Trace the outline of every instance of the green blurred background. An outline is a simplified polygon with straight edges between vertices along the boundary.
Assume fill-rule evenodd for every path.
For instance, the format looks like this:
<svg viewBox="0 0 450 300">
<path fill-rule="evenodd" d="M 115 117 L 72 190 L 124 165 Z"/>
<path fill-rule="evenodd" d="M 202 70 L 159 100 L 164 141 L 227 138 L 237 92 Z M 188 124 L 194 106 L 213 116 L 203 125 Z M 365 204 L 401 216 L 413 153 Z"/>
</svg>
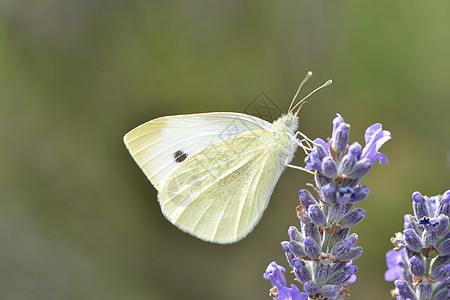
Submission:
<svg viewBox="0 0 450 300">
<path fill-rule="evenodd" d="M 450 130 L 450 49 L 448 1 L 391 0 L 279 1 L 225 1 L 61 0 L 19 1 L 3 0 L 0 4 L 0 183 L 0 299 L 268 299 L 269 283 L 261 278 L 267 264 L 274 260 L 287 267 L 280 241 L 287 238 L 287 227 L 298 224 L 294 210 L 298 202 L 297 193 L 313 177 L 297 170 L 287 170 L 279 181 L 265 215 L 252 234 L 237 244 L 223 246 L 206 243 L 181 232 L 163 217 L 156 199 L 156 191 L 132 160 L 122 142 L 122 136 L 137 125 L 159 116 L 214 111 L 241 111 L 263 90 L 282 108 L 286 109 L 301 79 L 310 68 L 316 74 L 307 85 L 304 94 L 331 78 L 335 83 L 310 98 L 314 108 L 305 105 L 300 114 L 300 129 L 309 136 L 326 138 L 321 127 L 330 135 L 333 116 L 338 111 L 352 127 L 351 139 L 363 143 L 364 129 L 377 121 L 392 132 L 393 139 L 382 148 L 390 163 L 389 167 L 376 165 L 363 181 L 371 187 L 371 195 L 360 206 L 367 210 L 366 219 L 354 228 L 366 252 L 356 263 L 359 267 L 358 280 L 352 287 L 352 299 L 390 299 L 389 291 L 394 284 L 384 282 L 385 252 L 391 248 L 389 238 L 402 229 L 403 214 L 411 212 L 410 195 L 416 189 L 427 195 L 439 194 L 449 188 Z M 304 158 L 299 151 L 295 162 L 301 165 Z"/>
</svg>

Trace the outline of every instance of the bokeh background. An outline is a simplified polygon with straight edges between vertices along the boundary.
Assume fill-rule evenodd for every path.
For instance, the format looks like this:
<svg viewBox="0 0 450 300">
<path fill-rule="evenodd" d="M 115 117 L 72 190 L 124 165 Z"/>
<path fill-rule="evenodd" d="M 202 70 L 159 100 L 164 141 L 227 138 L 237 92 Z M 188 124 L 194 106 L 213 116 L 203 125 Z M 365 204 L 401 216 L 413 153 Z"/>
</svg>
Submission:
<svg viewBox="0 0 450 300">
<path fill-rule="evenodd" d="M 365 220 L 354 228 L 366 253 L 355 262 L 359 266 L 358 281 L 351 287 L 353 299 L 390 299 L 392 284 L 384 282 L 385 252 L 391 248 L 389 238 L 402 229 L 403 214 L 411 212 L 411 192 L 418 190 L 427 195 L 439 194 L 449 188 L 450 161 L 450 51 L 448 1 L 361 1 L 357 0 L 307 1 L 230 0 L 226 1 L 60 0 L 23 1 L 3 0 L 0 4 L 0 242 L 0 299 L 268 299 L 269 283 L 261 278 L 267 264 L 274 260 L 287 266 L 279 241 L 287 239 L 287 227 L 296 224 L 297 191 L 313 178 L 297 170 L 287 170 L 279 181 L 265 215 L 252 234 L 239 243 L 226 246 L 205 243 L 178 230 L 163 217 L 156 199 L 156 191 L 132 160 L 122 142 L 123 135 L 137 125 L 159 116 L 214 111 L 242 111 L 262 90 L 285 111 L 304 73 L 312 69 L 315 74 L 304 90 L 303 95 L 332 77 L 334 83 L 311 98 L 312 106 L 305 106 L 300 113 L 300 129 L 311 138 L 326 137 L 322 129 L 330 135 L 333 116 L 339 111 L 352 126 L 351 139 L 363 143 L 364 128 L 379 121 L 394 137 L 382 149 L 389 159 L 389 167 L 376 165 L 363 181 L 372 188 L 369 198 L 359 205 L 368 211 Z M 304 158 L 299 151 L 295 162 L 301 165 Z"/>
</svg>

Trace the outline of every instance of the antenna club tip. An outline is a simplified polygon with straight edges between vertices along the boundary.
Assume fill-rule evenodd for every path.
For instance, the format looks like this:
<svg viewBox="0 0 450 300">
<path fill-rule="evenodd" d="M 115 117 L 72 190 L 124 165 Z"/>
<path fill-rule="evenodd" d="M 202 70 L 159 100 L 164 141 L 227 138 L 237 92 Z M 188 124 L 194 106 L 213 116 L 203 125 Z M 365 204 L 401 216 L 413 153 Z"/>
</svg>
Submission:
<svg viewBox="0 0 450 300">
<path fill-rule="evenodd" d="M 333 81 L 330 79 L 324 84 L 328 85 L 332 84 Z"/>
<path fill-rule="evenodd" d="M 309 77 L 313 75 L 313 72 L 312 71 L 308 71 L 307 74 Z"/>
</svg>

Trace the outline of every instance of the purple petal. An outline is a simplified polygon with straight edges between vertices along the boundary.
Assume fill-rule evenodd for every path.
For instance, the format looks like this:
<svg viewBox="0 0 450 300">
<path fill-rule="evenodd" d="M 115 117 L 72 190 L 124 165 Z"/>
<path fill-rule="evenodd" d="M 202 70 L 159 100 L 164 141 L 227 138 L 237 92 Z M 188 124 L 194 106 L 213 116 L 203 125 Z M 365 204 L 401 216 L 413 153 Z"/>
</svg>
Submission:
<svg viewBox="0 0 450 300">
<path fill-rule="evenodd" d="M 300 292 L 296 285 L 292 284 L 290 288 L 286 287 L 282 285 L 277 285 L 278 291 L 278 296 L 277 300 L 303 300 L 307 299 L 308 295 L 304 293 Z"/>
<path fill-rule="evenodd" d="M 366 129 L 365 136 L 364 136 L 366 144 L 368 144 L 374 135 L 381 130 L 383 124 L 377 123 L 370 126 L 370 127 Z"/>
<path fill-rule="evenodd" d="M 400 278 L 402 272 L 401 268 L 402 268 L 403 259 L 400 251 L 397 251 L 391 250 L 386 253 L 386 261 L 388 269 L 385 273 L 385 280 L 388 281 L 393 281 Z"/>
<path fill-rule="evenodd" d="M 350 284 L 356 282 L 357 278 L 358 277 L 354 274 L 352 275 L 351 276 L 347 281 L 348 282 L 345 282 Z"/>
<path fill-rule="evenodd" d="M 274 286 L 278 283 L 285 285 L 287 284 L 284 274 L 285 273 L 285 269 L 281 266 L 279 266 L 274 260 L 273 262 L 269 264 L 267 268 L 265 273 L 263 275 L 264 279 L 272 281 L 271 282 L 272 286 Z"/>
<path fill-rule="evenodd" d="M 345 123 L 344 120 L 341 115 L 337 113 L 337 117 L 334 118 L 333 123 L 333 131 L 332 136 L 336 135 L 335 134 L 336 129 L 341 125 L 339 124 Z"/>
<path fill-rule="evenodd" d="M 377 123 L 369 127 L 366 131 L 365 138 L 366 142 L 366 146 L 364 148 L 362 152 L 361 159 L 366 158 L 371 160 L 372 164 L 379 160 L 381 165 L 384 161 L 384 163 L 388 164 L 386 157 L 382 153 L 378 152 L 382 145 L 390 139 L 391 139 L 391 132 L 381 129 L 381 124 Z"/>
<path fill-rule="evenodd" d="M 325 150 L 328 155 L 330 154 L 329 151 L 329 143 L 326 142 L 320 138 L 316 138 L 314 141 L 314 143 L 318 144 Z"/>
</svg>

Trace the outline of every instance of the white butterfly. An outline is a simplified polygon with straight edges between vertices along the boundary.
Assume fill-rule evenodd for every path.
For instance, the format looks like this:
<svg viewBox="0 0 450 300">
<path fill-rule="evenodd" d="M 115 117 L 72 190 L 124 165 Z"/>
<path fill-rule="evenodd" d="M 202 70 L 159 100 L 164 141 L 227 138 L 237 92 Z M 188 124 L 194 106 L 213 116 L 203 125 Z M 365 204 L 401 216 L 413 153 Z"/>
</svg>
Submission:
<svg viewBox="0 0 450 300">
<path fill-rule="evenodd" d="M 137 127 L 124 136 L 125 144 L 134 159 L 158 191 L 158 199 L 163 213 L 169 221 L 181 229 L 203 240 L 223 244 L 236 242 L 250 233 L 261 217 L 268 204 L 270 197 L 281 174 L 292 160 L 299 143 L 297 139 L 298 117 L 293 111 L 302 100 L 285 114 L 271 124 L 259 118 L 240 113 L 223 112 L 205 113 L 162 117 L 150 121 Z M 294 101 L 302 85 L 312 75 L 310 71 L 296 93 Z M 330 79 L 322 86 L 310 93 L 306 98 L 315 91 L 331 83 Z"/>
</svg>

